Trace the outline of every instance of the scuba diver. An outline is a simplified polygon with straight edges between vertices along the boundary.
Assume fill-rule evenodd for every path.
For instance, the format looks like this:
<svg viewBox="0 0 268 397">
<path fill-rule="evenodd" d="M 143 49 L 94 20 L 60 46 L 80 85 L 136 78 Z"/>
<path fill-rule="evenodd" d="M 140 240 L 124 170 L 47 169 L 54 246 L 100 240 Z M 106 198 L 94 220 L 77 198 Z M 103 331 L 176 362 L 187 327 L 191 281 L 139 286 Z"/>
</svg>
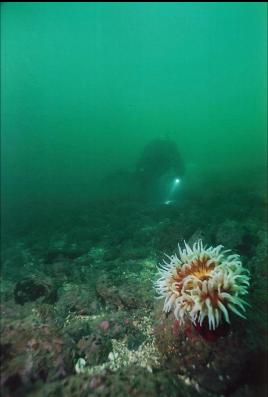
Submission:
<svg viewBox="0 0 268 397">
<path fill-rule="evenodd" d="M 179 188 L 184 172 L 184 164 L 178 151 L 176 143 L 168 139 L 160 139 L 151 140 L 145 147 L 141 155 L 136 164 L 135 171 L 133 172 L 124 169 L 118 170 L 108 175 L 104 180 L 104 182 L 109 191 L 109 196 L 118 197 L 133 198 L 147 202 L 152 202 L 169 205 L 175 202 L 179 192 Z"/>
<path fill-rule="evenodd" d="M 146 145 L 140 158 L 137 163 L 136 170 L 136 178 L 145 200 L 150 200 L 161 202 L 168 205 L 174 202 L 178 193 L 178 188 L 184 174 L 184 164 L 178 151 L 176 143 L 168 139 L 155 139 Z"/>
</svg>

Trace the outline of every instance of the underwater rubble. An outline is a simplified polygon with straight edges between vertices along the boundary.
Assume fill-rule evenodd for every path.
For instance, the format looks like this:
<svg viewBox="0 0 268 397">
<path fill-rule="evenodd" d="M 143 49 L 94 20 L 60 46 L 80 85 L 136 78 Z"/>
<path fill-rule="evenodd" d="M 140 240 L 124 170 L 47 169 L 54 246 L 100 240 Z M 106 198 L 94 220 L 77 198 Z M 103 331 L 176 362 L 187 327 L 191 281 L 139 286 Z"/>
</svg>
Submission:
<svg viewBox="0 0 268 397">
<path fill-rule="evenodd" d="M 262 396 L 265 389 L 264 375 L 267 351 L 267 262 L 268 242 L 265 205 L 259 198 L 237 193 L 233 201 L 227 191 L 215 205 L 212 196 L 202 197 L 202 205 L 198 205 L 198 197 L 187 198 L 173 206 L 153 206 L 139 202 L 117 203 L 113 201 L 97 202 L 89 208 L 70 213 L 63 213 L 48 223 L 40 221 L 27 233 L 11 233 L 4 239 L 2 247 L 1 300 L 1 395 L 8 397 L 97 396 L 118 397 L 123 396 L 173 397 Z M 162 312 L 163 302 L 156 299 L 154 284 L 157 278 L 157 267 L 166 253 L 171 255 L 184 240 L 191 244 L 201 238 L 207 244 L 221 244 L 239 254 L 251 274 L 246 320 L 237 317 L 214 339 L 190 324 L 180 325 L 172 313 L 167 315 Z"/>
</svg>

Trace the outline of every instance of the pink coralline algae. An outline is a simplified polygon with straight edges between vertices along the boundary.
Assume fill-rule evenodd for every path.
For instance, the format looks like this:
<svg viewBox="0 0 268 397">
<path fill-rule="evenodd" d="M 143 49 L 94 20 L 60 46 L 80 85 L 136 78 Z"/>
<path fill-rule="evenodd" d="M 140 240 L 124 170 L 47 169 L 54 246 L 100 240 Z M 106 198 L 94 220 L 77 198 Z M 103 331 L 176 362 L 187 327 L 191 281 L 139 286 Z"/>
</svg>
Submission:
<svg viewBox="0 0 268 397">
<path fill-rule="evenodd" d="M 110 324 L 108 320 L 105 320 L 101 322 L 100 327 L 102 330 L 106 331 L 110 328 Z"/>
</svg>

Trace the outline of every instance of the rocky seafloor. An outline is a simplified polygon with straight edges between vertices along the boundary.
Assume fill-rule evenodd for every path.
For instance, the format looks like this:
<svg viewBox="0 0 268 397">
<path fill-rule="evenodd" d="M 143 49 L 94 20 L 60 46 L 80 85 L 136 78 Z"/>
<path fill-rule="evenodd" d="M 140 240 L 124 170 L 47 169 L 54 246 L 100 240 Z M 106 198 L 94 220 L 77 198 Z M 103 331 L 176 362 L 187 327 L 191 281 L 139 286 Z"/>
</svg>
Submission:
<svg viewBox="0 0 268 397">
<path fill-rule="evenodd" d="M 268 243 L 266 210 L 267 202 L 253 193 L 231 191 L 203 197 L 193 195 L 172 206 L 158 206 L 136 202 L 98 201 L 78 210 L 66 211 L 53 211 L 19 227 L 14 226 L 5 232 L 2 239 L 1 304 L 1 394 L 7 397 L 97 396 L 122 397 L 128 396 L 165 397 L 219 396 L 246 397 L 266 395 L 265 377 L 267 350 L 267 260 Z M 251 281 L 248 299 L 247 319 L 234 318 L 227 333 L 212 341 L 205 338 L 190 324 L 181 327 L 171 313 L 168 317 L 162 313 L 163 302 L 157 299 L 153 284 L 157 277 L 157 264 L 162 260 L 164 253 L 173 254 L 184 239 L 191 244 L 201 238 L 208 245 L 222 245 L 241 255 L 244 266 L 250 270 Z"/>
</svg>

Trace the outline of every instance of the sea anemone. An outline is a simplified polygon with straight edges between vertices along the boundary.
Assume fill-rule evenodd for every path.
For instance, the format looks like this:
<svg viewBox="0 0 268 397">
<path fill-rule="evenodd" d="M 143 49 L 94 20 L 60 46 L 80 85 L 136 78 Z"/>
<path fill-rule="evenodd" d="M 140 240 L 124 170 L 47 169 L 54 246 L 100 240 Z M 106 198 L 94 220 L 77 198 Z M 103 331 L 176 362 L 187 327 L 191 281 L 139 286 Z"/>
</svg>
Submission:
<svg viewBox="0 0 268 397">
<path fill-rule="evenodd" d="M 247 302 L 241 298 L 248 293 L 249 281 L 249 271 L 243 267 L 238 254 L 226 255 L 230 250 L 223 251 L 223 246 L 209 247 L 203 246 L 201 239 L 193 244 L 193 249 L 184 241 L 185 248 L 179 247 L 179 256 L 175 255 L 170 256 L 166 255 L 169 260 L 160 265 L 159 270 L 160 277 L 156 283 L 156 289 L 161 298 L 165 298 L 163 311 L 167 313 L 173 311 L 176 318 L 182 325 L 187 318 L 195 325 L 201 326 L 206 323 L 210 330 L 215 330 L 223 321 L 230 323 L 229 313 L 230 311 L 243 318 Z"/>
</svg>

